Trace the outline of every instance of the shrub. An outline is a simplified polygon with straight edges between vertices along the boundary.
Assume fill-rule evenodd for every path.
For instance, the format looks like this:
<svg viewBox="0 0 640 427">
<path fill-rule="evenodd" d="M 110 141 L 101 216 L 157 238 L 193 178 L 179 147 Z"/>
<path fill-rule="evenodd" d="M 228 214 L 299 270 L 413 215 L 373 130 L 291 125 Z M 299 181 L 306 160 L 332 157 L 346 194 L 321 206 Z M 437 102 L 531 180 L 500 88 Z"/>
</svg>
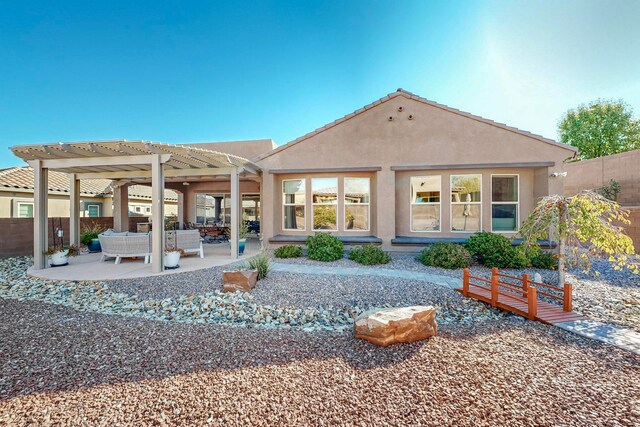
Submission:
<svg viewBox="0 0 640 427">
<path fill-rule="evenodd" d="M 423 249 L 418 257 L 419 261 L 428 266 L 434 266 L 448 269 L 465 268 L 471 264 L 471 255 L 467 249 L 461 245 L 450 243 L 436 243 L 428 248 Z"/>
<path fill-rule="evenodd" d="M 258 280 L 261 280 L 267 277 L 269 272 L 271 268 L 271 260 L 269 254 L 264 250 L 257 255 L 249 260 L 248 261 L 249 268 L 253 270 L 257 270 L 258 274 Z"/>
<path fill-rule="evenodd" d="M 103 232 L 104 228 L 99 224 L 95 222 L 91 224 L 82 228 L 80 242 L 85 245 L 89 245 L 93 239 L 97 239 L 99 234 Z"/>
<path fill-rule="evenodd" d="M 557 269 L 558 263 L 557 257 L 552 253 L 547 252 L 543 252 L 538 254 L 531 258 L 531 265 L 536 268 L 552 270 Z"/>
<path fill-rule="evenodd" d="M 326 262 L 334 261 L 342 258 L 344 249 L 341 241 L 334 236 L 326 233 L 317 233 L 313 236 L 309 236 L 306 241 L 308 258 L 315 260 Z"/>
<path fill-rule="evenodd" d="M 285 245 L 275 249 L 274 254 L 275 258 L 294 258 L 301 257 L 303 254 L 302 247 L 295 245 Z"/>
<path fill-rule="evenodd" d="M 478 262 L 490 267 L 505 268 L 514 268 L 518 269 L 525 268 L 528 264 L 528 259 L 526 253 L 526 249 L 519 247 L 513 247 L 509 239 L 501 235 L 488 232 L 479 232 L 469 238 L 465 246 Z"/>
<path fill-rule="evenodd" d="M 379 247 L 372 244 L 369 244 L 352 249 L 349 254 L 349 259 L 361 264 L 366 265 L 385 264 L 389 263 L 391 259 L 389 255 L 386 253 Z"/>
</svg>

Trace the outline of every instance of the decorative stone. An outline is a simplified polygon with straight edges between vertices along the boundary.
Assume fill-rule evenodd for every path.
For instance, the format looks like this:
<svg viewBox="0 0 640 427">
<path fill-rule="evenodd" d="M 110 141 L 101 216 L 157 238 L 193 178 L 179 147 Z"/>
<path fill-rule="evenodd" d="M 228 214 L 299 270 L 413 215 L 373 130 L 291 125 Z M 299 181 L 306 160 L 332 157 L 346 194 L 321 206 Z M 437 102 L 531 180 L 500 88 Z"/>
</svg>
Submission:
<svg viewBox="0 0 640 427">
<path fill-rule="evenodd" d="M 436 312 L 433 306 L 413 306 L 409 307 L 400 307 L 385 309 L 375 309 L 364 312 L 355 319 L 355 336 L 384 347 L 399 342 L 408 343 L 428 338 L 437 335 L 437 325 L 435 320 Z"/>
<path fill-rule="evenodd" d="M 226 292 L 245 291 L 249 291 L 255 287 L 258 276 L 258 272 L 254 270 L 237 270 L 233 271 L 223 271 L 223 291 Z"/>
</svg>

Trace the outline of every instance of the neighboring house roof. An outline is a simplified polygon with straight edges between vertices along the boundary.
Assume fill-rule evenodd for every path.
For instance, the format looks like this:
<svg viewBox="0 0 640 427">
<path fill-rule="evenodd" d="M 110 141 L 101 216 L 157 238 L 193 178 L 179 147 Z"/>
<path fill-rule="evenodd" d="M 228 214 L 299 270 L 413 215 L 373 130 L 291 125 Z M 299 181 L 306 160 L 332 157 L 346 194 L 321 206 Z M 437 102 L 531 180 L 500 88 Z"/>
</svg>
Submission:
<svg viewBox="0 0 640 427">
<path fill-rule="evenodd" d="M 34 175 L 32 167 L 12 167 L 5 169 L 0 169 L 0 190 L 28 190 L 28 192 L 33 192 L 34 186 Z M 92 179 L 88 180 L 81 180 L 80 185 L 80 190 L 82 196 L 89 197 L 106 197 L 112 194 L 111 180 L 103 179 Z M 51 170 L 48 172 L 49 193 L 69 193 L 69 189 L 70 183 L 68 174 Z M 146 186 L 138 185 L 133 185 L 129 187 L 129 197 L 133 198 L 146 199 L 151 200 L 151 188 Z M 171 190 L 165 190 L 165 200 L 170 201 L 177 201 L 177 194 Z"/>
<path fill-rule="evenodd" d="M 402 89 L 398 89 L 397 91 L 389 94 L 345 116 L 300 137 L 294 140 L 256 158 L 255 161 L 259 161 L 278 153 L 346 121 L 362 113 L 383 103 L 400 96 L 410 99 L 474 120 L 512 132 L 516 133 L 535 140 L 560 147 L 570 151 L 577 152 L 575 147 L 562 143 L 513 127 L 500 123 L 466 112 L 440 104 L 418 96 L 412 93 Z"/>
</svg>

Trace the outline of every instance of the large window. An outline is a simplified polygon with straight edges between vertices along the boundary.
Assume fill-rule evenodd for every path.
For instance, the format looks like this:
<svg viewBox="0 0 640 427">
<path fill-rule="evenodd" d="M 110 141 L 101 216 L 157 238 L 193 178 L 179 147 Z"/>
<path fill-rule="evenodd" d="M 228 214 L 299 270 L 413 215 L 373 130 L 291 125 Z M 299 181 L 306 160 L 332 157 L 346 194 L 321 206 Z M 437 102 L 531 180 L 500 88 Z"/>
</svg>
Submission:
<svg viewBox="0 0 640 427">
<path fill-rule="evenodd" d="M 411 195 L 410 218 L 411 231 L 420 232 L 436 232 L 440 231 L 441 194 L 441 176 L 420 176 L 410 178 Z"/>
<path fill-rule="evenodd" d="M 86 206 L 88 217 L 100 217 L 101 211 L 100 207 L 101 208 L 99 204 L 87 204 Z"/>
<path fill-rule="evenodd" d="M 260 216 L 260 194 L 242 194 L 242 219 L 246 221 L 258 221 Z"/>
<path fill-rule="evenodd" d="M 344 184 L 345 222 L 345 230 L 362 231 L 369 231 L 370 193 L 370 179 L 366 177 L 360 178 L 350 177 L 344 177 Z"/>
<path fill-rule="evenodd" d="M 481 175 L 451 175 L 451 231 L 456 232 L 476 232 L 481 230 Z"/>
<path fill-rule="evenodd" d="M 34 204 L 30 202 L 18 202 L 17 205 L 18 215 L 16 215 L 20 218 L 33 218 L 34 214 Z"/>
<path fill-rule="evenodd" d="M 288 230 L 305 230 L 305 205 L 306 201 L 305 184 L 305 179 L 297 179 L 295 180 L 283 180 L 283 229 Z"/>
<path fill-rule="evenodd" d="M 513 232 L 517 231 L 518 227 L 519 207 L 519 181 L 517 175 L 492 175 L 492 198 L 491 202 L 492 214 L 492 231 Z"/>
<path fill-rule="evenodd" d="M 338 178 L 312 178 L 311 182 L 312 192 L 312 208 L 313 230 L 337 230 L 337 224 Z"/>
</svg>

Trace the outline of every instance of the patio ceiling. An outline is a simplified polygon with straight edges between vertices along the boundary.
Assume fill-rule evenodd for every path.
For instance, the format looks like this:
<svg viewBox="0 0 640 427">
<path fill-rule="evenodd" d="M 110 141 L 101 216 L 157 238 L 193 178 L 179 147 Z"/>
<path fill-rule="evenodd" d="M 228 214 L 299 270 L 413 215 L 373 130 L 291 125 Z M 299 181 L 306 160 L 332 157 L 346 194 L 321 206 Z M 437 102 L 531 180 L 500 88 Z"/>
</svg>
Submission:
<svg viewBox="0 0 640 427">
<path fill-rule="evenodd" d="M 176 177 L 191 177 L 225 174 L 233 168 L 241 173 L 257 175 L 260 169 L 256 164 L 239 156 L 196 147 L 141 141 L 118 140 L 113 141 L 78 142 L 74 143 L 53 143 L 33 145 L 25 145 L 10 147 L 13 153 L 27 162 L 42 161 L 44 168 L 77 175 L 81 179 L 98 178 L 151 178 L 151 168 L 150 158 L 155 155 L 161 155 L 164 168 L 164 173 L 167 178 Z"/>
</svg>

